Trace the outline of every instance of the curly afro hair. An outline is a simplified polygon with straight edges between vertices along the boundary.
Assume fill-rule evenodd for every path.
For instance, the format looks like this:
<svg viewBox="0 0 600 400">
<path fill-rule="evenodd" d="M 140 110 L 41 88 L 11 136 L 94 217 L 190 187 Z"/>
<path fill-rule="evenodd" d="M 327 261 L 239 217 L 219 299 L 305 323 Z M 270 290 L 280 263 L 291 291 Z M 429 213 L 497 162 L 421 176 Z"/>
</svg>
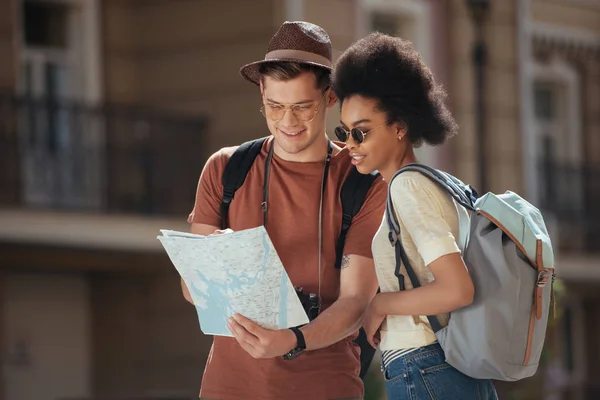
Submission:
<svg viewBox="0 0 600 400">
<path fill-rule="evenodd" d="M 409 41 L 379 33 L 372 33 L 356 42 L 341 55 L 335 66 L 333 76 L 333 87 L 341 103 L 347 98 L 356 95 L 377 100 L 379 110 L 386 114 L 390 122 L 397 122 L 406 127 L 408 137 L 413 146 L 418 147 L 424 142 L 431 145 L 441 145 L 447 138 L 456 134 L 458 127 L 453 117 L 445 104 L 446 93 L 442 86 L 435 83 L 433 75 Z"/>
</svg>

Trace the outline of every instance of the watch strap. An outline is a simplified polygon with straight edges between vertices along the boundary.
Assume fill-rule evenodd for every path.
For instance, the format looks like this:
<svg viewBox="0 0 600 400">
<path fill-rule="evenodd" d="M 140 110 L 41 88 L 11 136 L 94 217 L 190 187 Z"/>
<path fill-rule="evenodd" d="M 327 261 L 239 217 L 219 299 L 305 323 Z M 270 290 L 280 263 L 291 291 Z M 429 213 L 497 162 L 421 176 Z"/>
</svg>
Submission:
<svg viewBox="0 0 600 400">
<path fill-rule="evenodd" d="M 284 360 L 288 360 L 289 361 L 294 359 L 301 355 L 306 349 L 306 345 L 303 333 L 302 333 L 298 327 L 294 327 L 289 329 L 296 335 L 297 342 L 296 347 L 292 349 L 287 353 L 283 356 Z"/>
<path fill-rule="evenodd" d="M 295 349 L 300 350 L 304 350 L 306 349 L 306 345 L 304 336 L 301 330 L 297 327 L 293 327 L 289 329 L 295 334 L 297 339 L 297 343 Z"/>
</svg>

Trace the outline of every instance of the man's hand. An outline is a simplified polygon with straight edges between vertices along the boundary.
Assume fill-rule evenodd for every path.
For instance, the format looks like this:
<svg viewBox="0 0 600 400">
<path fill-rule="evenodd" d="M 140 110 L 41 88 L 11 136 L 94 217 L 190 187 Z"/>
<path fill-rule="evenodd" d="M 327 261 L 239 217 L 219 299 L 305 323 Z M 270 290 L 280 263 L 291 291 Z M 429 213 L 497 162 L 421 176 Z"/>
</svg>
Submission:
<svg viewBox="0 0 600 400">
<path fill-rule="evenodd" d="M 363 317 L 363 327 L 365 331 L 367 339 L 369 343 L 372 347 L 376 348 L 379 343 L 380 339 L 380 335 L 379 330 L 386 316 L 386 315 L 381 313 L 378 309 L 378 301 L 382 299 L 377 294 L 372 300 L 368 308 Z"/>
<path fill-rule="evenodd" d="M 266 329 L 239 314 L 235 314 L 232 318 L 230 318 L 227 325 L 230 330 L 241 347 L 255 359 L 266 358 L 272 358 L 282 356 L 291 350 L 296 347 L 297 340 L 295 335 L 290 329 L 272 330 Z"/>
</svg>

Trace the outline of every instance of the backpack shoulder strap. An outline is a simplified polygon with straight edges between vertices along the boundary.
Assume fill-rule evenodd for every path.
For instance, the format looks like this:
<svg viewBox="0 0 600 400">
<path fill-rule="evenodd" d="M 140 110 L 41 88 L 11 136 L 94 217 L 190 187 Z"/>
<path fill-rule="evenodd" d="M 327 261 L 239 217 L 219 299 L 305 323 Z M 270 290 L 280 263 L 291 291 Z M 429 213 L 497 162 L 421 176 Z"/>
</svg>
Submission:
<svg viewBox="0 0 600 400">
<path fill-rule="evenodd" d="M 341 268 L 341 260 L 346 237 L 354 216 L 358 214 L 366 198 L 368 192 L 372 184 L 379 175 L 379 173 L 363 174 L 359 173 L 357 169 L 353 166 L 343 185 L 340 193 L 342 208 L 342 223 L 340 233 L 336 247 L 336 268 Z"/>
<path fill-rule="evenodd" d="M 256 157 L 258 156 L 267 137 L 262 138 L 246 142 L 239 146 L 232 155 L 226 165 L 222 175 L 223 193 L 220 209 L 221 221 L 221 229 L 229 228 L 228 212 L 230 204 L 234 197 L 236 191 L 242 186 L 249 171 Z"/>
<path fill-rule="evenodd" d="M 474 205 L 478 195 L 475 189 L 469 185 L 465 184 L 450 174 L 430 167 L 422 164 L 413 163 L 400 168 L 393 176 L 389 183 L 391 183 L 396 176 L 406 171 L 415 171 L 420 173 L 427 177 L 446 191 L 460 204 L 467 209 L 471 211 L 475 211 Z"/>
</svg>

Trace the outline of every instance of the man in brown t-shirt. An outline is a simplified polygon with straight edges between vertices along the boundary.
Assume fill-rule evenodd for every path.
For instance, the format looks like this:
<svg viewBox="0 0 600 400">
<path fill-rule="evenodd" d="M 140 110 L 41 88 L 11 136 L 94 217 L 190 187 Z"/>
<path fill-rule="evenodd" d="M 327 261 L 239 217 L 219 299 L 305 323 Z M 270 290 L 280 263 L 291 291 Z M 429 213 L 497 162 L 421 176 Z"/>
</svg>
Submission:
<svg viewBox="0 0 600 400">
<path fill-rule="evenodd" d="M 303 22 L 286 22 L 272 39 L 265 59 L 241 68 L 242 76 L 261 87 L 262 110 L 272 137 L 267 139 L 229 208 L 229 227 L 237 231 L 262 225 L 264 216 L 261 206 L 266 178 L 268 187 L 267 231 L 294 286 L 300 286 L 308 293 L 319 293 L 322 303 L 321 311 L 317 318 L 298 329 L 267 330 L 240 315 L 234 316 L 227 325 L 235 338 L 216 336 L 205 368 L 200 396 L 209 399 L 361 399 L 364 391 L 359 375 L 359 347 L 353 343 L 361 324 L 362 315 L 376 291 L 377 285 L 371 250 L 372 239 L 382 220 L 387 189 L 381 178 L 375 180 L 360 211 L 353 219 L 345 241 L 341 269 L 335 268 L 336 253 L 335 244 L 340 233 L 342 218 L 340 192 L 345 179 L 351 170 L 365 155 L 350 155 L 344 145 L 330 142 L 325 132 L 326 113 L 337 101 L 329 86 L 331 67 L 331 45 L 326 32 L 318 26 Z M 200 176 L 194 208 L 189 218 L 192 232 L 204 235 L 213 234 L 221 225 L 220 206 L 223 192 L 222 177 L 225 166 L 236 147 L 222 149 L 211 156 Z M 189 293 L 182 281 L 183 296 L 192 303 Z"/>
</svg>

